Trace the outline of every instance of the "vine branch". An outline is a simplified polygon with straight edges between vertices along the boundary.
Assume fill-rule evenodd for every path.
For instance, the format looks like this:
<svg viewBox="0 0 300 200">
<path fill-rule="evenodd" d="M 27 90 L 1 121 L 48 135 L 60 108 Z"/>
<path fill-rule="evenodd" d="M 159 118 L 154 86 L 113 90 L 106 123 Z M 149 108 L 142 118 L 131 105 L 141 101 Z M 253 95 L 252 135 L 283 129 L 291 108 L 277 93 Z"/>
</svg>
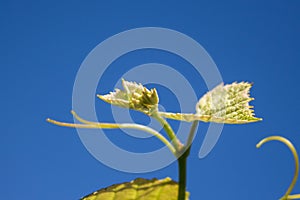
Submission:
<svg viewBox="0 0 300 200">
<path fill-rule="evenodd" d="M 47 121 L 48 122 L 59 126 L 77 128 L 97 129 L 116 129 L 120 128 L 133 129 L 144 131 L 149 133 L 153 135 L 163 142 L 170 150 L 174 155 L 176 155 L 176 151 L 172 144 L 168 141 L 165 137 L 155 130 L 149 127 L 140 124 L 126 123 L 118 123 L 120 124 L 114 123 L 101 123 L 88 121 L 81 118 L 73 111 L 71 111 L 71 112 L 76 119 L 82 123 L 82 124 L 67 123 L 58 121 L 48 118 Z"/>
</svg>

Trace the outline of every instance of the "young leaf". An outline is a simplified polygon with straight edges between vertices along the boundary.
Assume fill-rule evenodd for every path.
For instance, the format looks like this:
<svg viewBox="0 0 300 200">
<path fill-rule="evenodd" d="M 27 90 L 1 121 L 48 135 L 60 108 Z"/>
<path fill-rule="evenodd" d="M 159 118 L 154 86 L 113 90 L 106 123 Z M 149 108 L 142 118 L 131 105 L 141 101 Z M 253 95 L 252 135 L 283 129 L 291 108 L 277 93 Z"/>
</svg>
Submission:
<svg viewBox="0 0 300 200">
<path fill-rule="evenodd" d="M 93 193 L 82 198 L 81 200 L 111 200 L 115 199 L 124 200 L 135 200 L 139 199 L 148 200 L 177 200 L 178 186 L 176 182 L 171 180 L 170 178 L 166 178 L 161 180 L 155 179 L 149 180 L 141 178 L 138 178 L 130 182 L 127 182 L 113 185 L 107 188 L 101 189 Z M 186 200 L 188 200 L 189 193 L 187 191 Z"/>
<path fill-rule="evenodd" d="M 261 118 L 255 118 L 252 108 L 249 104 L 250 101 L 254 99 L 249 96 L 249 92 L 252 85 L 246 82 L 242 82 L 238 83 L 234 82 L 234 83 L 226 85 L 221 84 L 216 87 L 212 90 L 205 94 L 198 102 L 196 106 L 196 114 L 182 113 L 176 113 L 160 112 L 160 115 L 167 118 L 178 120 L 191 122 L 197 120 L 207 122 L 225 123 L 232 124 L 240 124 L 254 122 L 262 120 Z"/>
<path fill-rule="evenodd" d="M 149 90 L 141 84 L 138 84 L 134 82 L 125 81 L 123 78 L 122 83 L 124 90 L 116 89 L 115 90 L 115 91 L 105 95 L 97 95 L 99 98 L 108 103 L 122 107 L 128 108 L 140 111 L 151 116 L 152 112 L 157 111 L 157 107 L 159 100 L 156 89 L 155 88 L 150 90 Z"/>
<path fill-rule="evenodd" d="M 221 84 L 216 87 L 212 90 L 205 94 L 199 101 L 196 106 L 196 115 L 201 117 L 207 121 L 223 123 L 236 124 L 246 123 L 259 121 L 262 119 L 254 117 L 252 107 L 248 103 L 255 98 L 250 97 L 249 93 L 252 86 L 252 84 L 246 82 L 242 82 L 238 83 L 234 82 L 235 83 L 225 85 Z"/>
</svg>

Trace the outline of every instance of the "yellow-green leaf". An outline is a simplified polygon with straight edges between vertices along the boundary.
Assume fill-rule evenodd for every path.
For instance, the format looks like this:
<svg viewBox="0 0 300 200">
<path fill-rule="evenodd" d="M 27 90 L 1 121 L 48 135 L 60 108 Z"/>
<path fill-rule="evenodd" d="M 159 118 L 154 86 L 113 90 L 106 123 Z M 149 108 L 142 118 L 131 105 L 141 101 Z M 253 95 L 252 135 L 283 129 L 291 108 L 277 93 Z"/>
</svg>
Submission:
<svg viewBox="0 0 300 200">
<path fill-rule="evenodd" d="M 160 112 L 160 115 L 166 118 L 177 120 L 186 121 L 190 122 L 197 120 L 207 122 L 225 123 L 232 124 L 241 124 L 259 121 L 262 119 L 260 118 L 255 118 L 252 108 L 248 103 L 255 98 L 250 98 L 249 92 L 252 85 L 246 82 L 235 83 L 230 84 L 226 85 L 221 84 L 216 87 L 212 90 L 205 94 L 198 102 L 196 106 L 196 114 L 188 113 L 178 113 Z"/>
<path fill-rule="evenodd" d="M 248 103 L 255 98 L 251 98 L 249 94 L 252 84 L 246 82 L 242 82 L 238 83 L 234 82 L 235 83 L 225 85 L 221 84 L 216 87 L 212 90 L 205 94 L 199 101 L 196 106 L 196 115 L 207 119 L 203 121 L 208 121 L 220 123 L 225 123 L 236 124 L 254 122 L 262 120 L 255 117 L 252 108 Z"/>
<path fill-rule="evenodd" d="M 122 184 L 116 184 L 106 188 L 97 191 L 93 193 L 82 198 L 82 200 L 177 200 L 178 188 L 178 184 L 174 181 L 167 177 L 167 178 L 161 180 L 155 179 L 147 180 L 149 179 L 138 178 L 130 182 L 120 183 Z M 186 200 L 190 199 L 188 198 L 189 194 L 187 191 Z"/>
<path fill-rule="evenodd" d="M 124 90 L 116 89 L 115 90 L 115 91 L 105 95 L 97 95 L 99 98 L 108 103 L 122 107 L 128 108 L 140 111 L 145 113 L 149 115 L 155 110 L 156 111 L 159 100 L 156 89 L 155 88 L 150 90 L 149 90 L 141 84 L 138 84 L 134 82 L 125 81 L 123 78 L 122 83 Z"/>
</svg>

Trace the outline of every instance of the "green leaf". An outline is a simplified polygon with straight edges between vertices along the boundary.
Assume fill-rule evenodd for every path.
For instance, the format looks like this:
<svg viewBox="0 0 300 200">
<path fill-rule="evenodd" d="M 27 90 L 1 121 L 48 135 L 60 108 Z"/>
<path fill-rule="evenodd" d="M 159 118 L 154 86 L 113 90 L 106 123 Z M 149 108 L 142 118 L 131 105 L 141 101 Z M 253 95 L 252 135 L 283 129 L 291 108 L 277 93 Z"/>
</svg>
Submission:
<svg viewBox="0 0 300 200">
<path fill-rule="evenodd" d="M 124 90 L 116 89 L 115 90 L 115 91 L 105 95 L 97 95 L 99 98 L 108 103 L 122 107 L 128 108 L 140 111 L 149 115 L 153 112 L 157 110 L 157 107 L 159 100 L 156 89 L 155 88 L 150 90 L 149 90 L 141 84 L 138 84 L 134 82 L 124 81 L 126 80 L 122 79 L 122 83 Z"/>
<path fill-rule="evenodd" d="M 138 178 L 130 182 L 120 183 L 122 184 L 116 184 L 106 188 L 97 191 L 93 193 L 82 198 L 82 200 L 139 200 L 177 200 L 178 187 L 178 183 L 174 181 L 167 177 L 167 178 L 161 180 L 155 179 L 150 180 L 141 178 Z M 187 191 L 186 200 L 188 200 L 189 193 Z"/>
<path fill-rule="evenodd" d="M 208 121 L 220 123 L 238 124 L 245 123 L 260 121 L 262 119 L 255 117 L 252 108 L 254 108 L 248 104 L 255 98 L 251 98 L 249 94 L 252 84 L 246 82 L 242 82 L 238 83 L 234 82 L 235 83 L 225 85 L 221 84 L 216 87 L 211 91 L 205 94 L 199 101 L 196 106 L 196 115 L 201 116 L 203 119 L 206 118 L 204 121 Z"/>
<path fill-rule="evenodd" d="M 248 103 L 255 98 L 250 98 L 249 92 L 252 84 L 246 82 L 242 82 L 238 83 L 234 82 L 235 83 L 225 85 L 221 84 L 216 87 L 212 90 L 205 94 L 198 102 L 196 106 L 196 114 L 175 113 L 161 112 L 160 111 L 160 115 L 164 117 L 177 120 L 188 121 L 188 122 L 197 120 L 207 122 L 225 123 L 232 124 L 240 124 L 254 122 L 262 120 L 261 118 L 255 118 L 252 108 Z"/>
</svg>

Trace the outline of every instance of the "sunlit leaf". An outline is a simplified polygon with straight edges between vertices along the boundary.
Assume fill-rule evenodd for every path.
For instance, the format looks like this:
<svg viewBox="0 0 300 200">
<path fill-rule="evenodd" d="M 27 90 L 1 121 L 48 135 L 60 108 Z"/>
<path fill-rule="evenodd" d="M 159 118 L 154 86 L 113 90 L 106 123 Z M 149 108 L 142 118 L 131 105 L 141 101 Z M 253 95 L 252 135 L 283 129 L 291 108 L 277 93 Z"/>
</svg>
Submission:
<svg viewBox="0 0 300 200">
<path fill-rule="evenodd" d="M 199 101 L 196 106 L 196 115 L 204 117 L 207 117 L 207 121 L 226 123 L 247 123 L 251 122 L 260 121 L 261 119 L 255 117 L 252 108 L 248 103 L 255 98 L 251 98 L 249 93 L 252 86 L 252 84 L 246 82 L 242 82 L 238 83 L 234 82 L 235 83 L 225 85 L 221 84 L 216 87 L 212 90 L 204 95 Z"/>
<path fill-rule="evenodd" d="M 255 98 L 250 98 L 249 92 L 252 85 L 246 82 L 235 83 L 230 84 L 226 85 L 221 84 L 216 87 L 212 90 L 206 93 L 198 102 L 196 106 L 196 114 L 175 113 L 161 112 L 159 113 L 164 117 L 177 120 L 188 121 L 188 122 L 197 120 L 207 122 L 225 123 L 234 124 L 240 124 L 254 122 L 262 120 L 255 117 L 252 108 L 248 103 Z"/>
<path fill-rule="evenodd" d="M 113 185 L 109 187 L 99 190 L 93 193 L 82 198 L 82 200 L 177 200 L 178 184 L 174 181 L 169 178 L 166 178 L 161 180 L 155 179 L 149 180 L 141 178 L 138 178 L 130 182 L 127 182 Z M 189 193 L 187 191 L 186 200 L 188 200 Z"/>
<path fill-rule="evenodd" d="M 155 88 L 150 90 L 145 87 L 141 84 L 136 83 L 134 82 L 130 82 L 123 79 L 122 83 L 124 90 L 116 89 L 115 90 L 115 91 L 105 95 L 96 95 L 102 100 L 111 104 L 140 111 L 145 113 L 149 115 L 154 111 L 156 111 L 159 100 L 156 89 Z"/>
</svg>

